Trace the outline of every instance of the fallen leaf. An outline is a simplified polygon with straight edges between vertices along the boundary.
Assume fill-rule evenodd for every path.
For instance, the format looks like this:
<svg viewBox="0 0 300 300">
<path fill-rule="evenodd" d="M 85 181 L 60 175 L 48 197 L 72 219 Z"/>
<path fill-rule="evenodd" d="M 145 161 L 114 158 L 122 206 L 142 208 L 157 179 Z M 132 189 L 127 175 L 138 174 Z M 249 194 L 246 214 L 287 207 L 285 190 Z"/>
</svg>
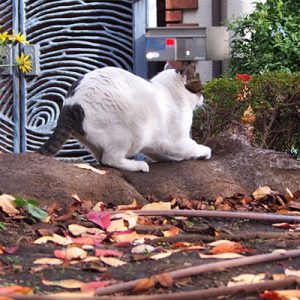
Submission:
<svg viewBox="0 0 300 300">
<path fill-rule="evenodd" d="M 95 296 L 95 292 L 93 291 L 89 291 L 85 292 L 65 292 L 49 294 L 49 297 L 50 295 L 52 299 L 67 298 L 80 299 L 84 299 L 86 297 L 88 299 Z"/>
<path fill-rule="evenodd" d="M 87 164 L 73 164 L 77 167 L 83 169 L 89 170 L 95 173 L 100 175 L 104 175 L 107 174 L 107 171 L 97 169 Z"/>
<path fill-rule="evenodd" d="M 145 291 L 151 288 L 155 285 L 155 282 L 153 278 L 151 277 L 149 278 L 144 278 L 137 282 L 135 286 L 133 287 L 132 291 L 136 293 L 138 292 Z"/>
<path fill-rule="evenodd" d="M 200 258 L 212 258 L 223 259 L 227 259 L 238 258 L 243 257 L 243 255 L 236 253 L 232 253 L 228 252 L 230 253 L 223 253 L 207 255 L 202 253 L 199 253 Z"/>
<path fill-rule="evenodd" d="M 273 227 L 286 229 L 290 229 L 291 228 L 289 223 L 283 222 L 285 223 L 280 223 L 272 224 Z"/>
<path fill-rule="evenodd" d="M 95 255 L 98 256 L 106 257 L 109 256 L 122 257 L 123 255 L 123 253 L 119 251 L 115 250 L 107 249 L 96 249 L 95 251 Z"/>
<path fill-rule="evenodd" d="M 240 80 L 244 83 L 246 83 L 250 80 L 251 80 L 252 77 L 250 75 L 246 74 L 241 74 L 237 73 L 236 76 L 236 78 Z"/>
<path fill-rule="evenodd" d="M 150 245 L 144 244 L 136 246 L 131 249 L 131 252 L 135 254 L 145 254 L 153 252 L 157 249 L 156 248 Z"/>
<path fill-rule="evenodd" d="M 173 285 L 174 281 L 172 277 L 169 273 L 161 273 L 163 274 L 159 274 L 152 276 L 155 281 L 156 282 L 160 284 L 161 286 L 166 287 L 171 287 Z"/>
<path fill-rule="evenodd" d="M 87 252 L 81 248 L 74 246 L 70 247 L 69 247 L 65 250 L 66 252 L 66 259 L 69 260 L 79 259 L 83 259 L 87 257 Z"/>
<path fill-rule="evenodd" d="M 110 285 L 111 281 L 107 281 L 109 280 L 105 281 L 97 281 L 86 283 L 81 286 L 81 291 L 83 292 L 94 291 L 98 289 L 99 288 L 105 287 L 109 285 Z"/>
<path fill-rule="evenodd" d="M 134 199 L 132 203 L 128 205 L 119 205 L 116 207 L 116 211 L 127 210 L 135 209 L 138 208 L 138 207 L 136 199 Z"/>
<path fill-rule="evenodd" d="M 292 276 L 299 277 L 300 279 L 300 270 L 297 270 L 285 269 L 285 275 L 288 276 Z"/>
<path fill-rule="evenodd" d="M 168 252 L 164 252 L 152 255 L 153 256 L 150 256 L 151 259 L 156 260 L 163 259 L 168 257 L 174 252 L 170 251 L 166 251 Z"/>
<path fill-rule="evenodd" d="M 242 274 L 232 278 L 232 282 L 231 280 L 227 285 L 227 286 L 231 286 L 245 284 L 250 284 L 262 282 L 266 278 L 266 274 L 262 273 L 258 274 Z"/>
<path fill-rule="evenodd" d="M 262 186 L 264 187 L 260 187 L 253 192 L 252 195 L 253 196 L 255 200 L 260 200 L 266 197 L 266 196 L 271 194 L 272 192 L 272 190 L 267 186 Z"/>
<path fill-rule="evenodd" d="M 262 294 L 260 294 L 260 298 L 264 299 L 275 300 L 296 300 L 300 298 L 300 291 L 298 290 L 276 290 L 274 291 L 267 291 Z"/>
<path fill-rule="evenodd" d="M 1 194 L 3 195 L 0 195 L 0 206 L 3 211 L 7 214 L 11 216 L 13 216 L 20 213 L 21 212 L 17 209 L 16 208 L 14 202 L 15 198 L 13 196 L 5 194 Z"/>
<path fill-rule="evenodd" d="M 142 210 L 171 210 L 171 202 L 155 202 L 147 204 L 140 209 Z"/>
<path fill-rule="evenodd" d="M 138 234 L 137 232 L 133 231 L 134 232 L 126 233 L 113 233 L 111 237 L 115 242 L 120 243 L 131 243 L 137 240 L 141 240 L 150 239 L 150 240 L 158 238 L 157 236 L 152 235 L 148 235 Z"/>
<path fill-rule="evenodd" d="M 34 260 L 33 263 L 34 264 L 53 265 L 59 265 L 63 264 L 63 261 L 61 259 L 53 258 L 41 258 Z"/>
<path fill-rule="evenodd" d="M 57 234 L 53 234 L 53 236 L 45 236 L 41 237 L 34 241 L 35 244 L 45 244 L 50 241 L 55 243 L 59 245 L 68 245 L 73 243 L 71 238 L 67 237 L 63 237 Z"/>
<path fill-rule="evenodd" d="M 215 254 L 232 252 L 233 253 L 239 253 L 244 251 L 243 247 L 242 247 L 241 243 L 237 242 L 226 241 L 226 242 L 220 244 L 215 246 L 211 249 L 209 251 L 210 253 Z"/>
<path fill-rule="evenodd" d="M 124 231 L 128 231 L 128 227 L 125 226 L 124 221 L 123 219 L 120 219 L 116 220 L 112 220 L 106 230 L 108 231 L 106 232 L 113 232 L 118 231 L 116 232 Z"/>
<path fill-rule="evenodd" d="M 24 286 L 13 285 L 11 286 L 6 286 L 0 287 L 0 294 L 4 295 L 7 294 L 17 294 L 32 295 L 33 293 L 33 292 L 32 288 Z"/>
<path fill-rule="evenodd" d="M 181 230 L 178 227 L 174 226 L 173 227 L 166 231 L 163 231 L 163 235 L 166 237 L 168 237 L 175 236 L 179 234 Z"/>
<path fill-rule="evenodd" d="M 56 281 L 50 281 L 43 279 L 42 282 L 44 285 L 49 286 L 57 286 L 69 289 L 80 289 L 84 283 L 84 282 L 73 279 L 68 279 Z"/>
<path fill-rule="evenodd" d="M 122 266 L 126 264 L 127 264 L 127 263 L 116 258 L 112 257 L 100 257 L 100 260 L 106 264 L 113 267 L 117 267 Z"/>
<path fill-rule="evenodd" d="M 111 220 L 111 217 L 109 213 L 108 212 L 91 210 L 87 215 L 87 219 L 92 222 L 96 224 L 101 227 L 101 228 L 105 230 L 110 224 Z"/>
<path fill-rule="evenodd" d="M 135 227 L 137 223 L 139 216 L 135 213 L 131 211 L 128 211 L 124 212 L 120 212 L 112 215 L 111 218 L 112 219 L 121 219 L 125 222 L 127 229 L 131 229 Z"/>
<path fill-rule="evenodd" d="M 69 225 L 68 226 L 68 230 L 75 236 L 79 236 L 83 234 L 88 232 L 89 228 L 76 224 L 71 224 Z"/>
</svg>

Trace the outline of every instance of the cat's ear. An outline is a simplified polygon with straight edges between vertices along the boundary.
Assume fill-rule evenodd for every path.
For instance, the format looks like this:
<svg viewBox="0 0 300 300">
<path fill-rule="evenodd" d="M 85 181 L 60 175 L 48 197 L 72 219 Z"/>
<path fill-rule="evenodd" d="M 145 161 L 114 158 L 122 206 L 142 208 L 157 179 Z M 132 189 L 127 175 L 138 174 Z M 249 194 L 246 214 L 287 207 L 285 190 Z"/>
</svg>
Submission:
<svg viewBox="0 0 300 300">
<path fill-rule="evenodd" d="M 195 78 L 196 66 L 195 64 L 187 61 L 188 62 L 184 62 L 183 67 L 180 73 L 182 74 L 180 75 L 186 76 L 187 80 L 193 79 Z"/>
</svg>

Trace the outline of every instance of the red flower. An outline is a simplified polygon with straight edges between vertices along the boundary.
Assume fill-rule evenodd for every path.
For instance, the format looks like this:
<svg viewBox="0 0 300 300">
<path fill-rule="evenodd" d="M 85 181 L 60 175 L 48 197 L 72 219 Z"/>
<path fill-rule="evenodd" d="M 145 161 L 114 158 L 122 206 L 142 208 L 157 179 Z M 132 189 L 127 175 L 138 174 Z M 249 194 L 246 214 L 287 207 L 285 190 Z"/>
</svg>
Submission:
<svg viewBox="0 0 300 300">
<path fill-rule="evenodd" d="M 250 75 L 246 74 L 241 74 L 237 73 L 236 76 L 236 78 L 240 80 L 244 83 L 246 83 L 250 80 L 251 80 L 252 77 Z"/>
</svg>

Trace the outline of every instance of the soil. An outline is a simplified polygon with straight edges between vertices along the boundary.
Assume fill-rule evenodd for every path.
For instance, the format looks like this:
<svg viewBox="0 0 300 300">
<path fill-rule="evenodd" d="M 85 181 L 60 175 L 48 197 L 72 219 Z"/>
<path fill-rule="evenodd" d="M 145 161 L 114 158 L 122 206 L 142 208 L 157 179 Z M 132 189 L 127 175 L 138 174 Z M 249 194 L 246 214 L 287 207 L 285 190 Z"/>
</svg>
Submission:
<svg viewBox="0 0 300 300">
<path fill-rule="evenodd" d="M 248 141 L 234 134 L 222 136 L 210 142 L 214 155 L 210 161 L 188 161 L 177 163 L 159 163 L 150 165 L 150 172 L 146 174 L 121 171 L 102 166 L 94 166 L 107 172 L 104 176 L 88 170 L 82 170 L 72 164 L 35 153 L 13 154 L 0 153 L 0 189 L 2 193 L 24 198 L 38 200 L 40 208 L 47 209 L 57 202 L 60 215 L 67 214 L 74 203 L 74 194 L 84 201 L 89 201 L 91 206 L 102 200 L 107 209 L 130 203 L 135 199 L 139 206 L 158 200 L 169 201 L 175 198 L 195 200 L 211 200 L 219 196 L 230 197 L 236 194 L 250 195 L 259 186 L 268 185 L 274 190 L 285 194 L 288 187 L 292 192 L 298 191 L 300 184 L 300 162 L 285 154 L 253 147 Z M 103 242 L 102 246 L 124 252 L 122 259 L 128 263 L 120 267 L 109 267 L 100 262 L 94 263 L 65 264 L 61 266 L 49 266 L 39 271 L 32 272 L 33 261 L 38 258 L 53 257 L 53 251 L 63 247 L 53 244 L 37 245 L 32 242 L 40 236 L 38 229 L 45 226 L 28 215 L 24 218 L 11 218 L 0 211 L 0 249 L 9 249 L 0 255 L 0 286 L 15 285 L 28 286 L 34 289 L 34 294 L 43 295 L 55 292 L 67 291 L 64 288 L 44 285 L 42 280 L 55 281 L 66 279 L 76 279 L 86 282 L 101 280 L 127 281 L 196 265 L 205 264 L 216 259 L 203 259 L 199 257 L 199 250 L 174 253 L 165 259 L 157 260 L 145 259 L 139 260 L 131 253 L 132 245 L 117 247 L 108 239 Z M 263 253 L 269 253 L 277 249 L 299 249 L 299 237 L 296 232 L 280 238 L 251 238 L 247 233 L 256 232 L 285 232 L 289 230 L 274 228 L 271 223 L 236 219 L 193 218 L 188 220 L 193 228 L 193 234 L 199 234 L 199 239 L 192 242 L 206 247 L 207 242 L 202 235 L 219 240 L 225 232 L 232 235 L 245 234 L 241 242 L 246 256 Z M 300 258 L 290 259 L 210 272 L 178 280 L 170 287 L 154 286 L 141 294 L 155 294 L 196 290 L 224 286 L 235 276 L 246 273 L 256 274 L 265 273 L 267 278 L 271 279 L 273 274 L 283 274 L 286 268 L 300 271 Z M 81 224 L 85 217 L 82 213 L 77 214 L 74 209 L 71 213 L 71 218 L 54 222 L 47 225 L 49 230 L 64 235 L 70 222 Z M 180 226 L 184 237 L 181 242 L 189 241 L 190 231 L 183 227 L 180 218 L 165 218 L 161 217 L 156 219 L 155 224 Z M 221 299 L 259 299 L 259 290 L 250 295 L 241 294 L 228 296 Z M 175 242 L 167 241 L 154 245 L 162 249 L 170 249 Z M 14 246 L 17 250 L 8 254 Z M 134 293 L 127 290 L 124 295 Z"/>
</svg>

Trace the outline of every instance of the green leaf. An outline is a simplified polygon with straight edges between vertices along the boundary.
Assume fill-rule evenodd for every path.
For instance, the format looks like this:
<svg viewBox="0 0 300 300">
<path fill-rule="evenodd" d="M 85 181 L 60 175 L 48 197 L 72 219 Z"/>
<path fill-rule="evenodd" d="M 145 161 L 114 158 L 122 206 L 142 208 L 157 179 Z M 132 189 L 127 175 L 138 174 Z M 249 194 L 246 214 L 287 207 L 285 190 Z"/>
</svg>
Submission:
<svg viewBox="0 0 300 300">
<path fill-rule="evenodd" d="M 34 217 L 40 220 L 45 220 L 48 216 L 47 212 L 46 212 L 35 205 L 31 203 L 28 202 L 27 207 L 28 212 Z"/>
</svg>

